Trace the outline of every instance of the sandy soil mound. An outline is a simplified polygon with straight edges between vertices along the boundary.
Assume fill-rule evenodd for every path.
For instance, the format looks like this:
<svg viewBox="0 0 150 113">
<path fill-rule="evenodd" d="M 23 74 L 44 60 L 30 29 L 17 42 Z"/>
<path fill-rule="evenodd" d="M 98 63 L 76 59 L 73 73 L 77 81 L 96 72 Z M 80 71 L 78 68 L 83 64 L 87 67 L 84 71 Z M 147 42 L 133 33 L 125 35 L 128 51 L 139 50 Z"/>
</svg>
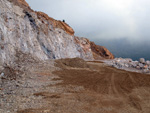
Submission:
<svg viewBox="0 0 150 113">
<path fill-rule="evenodd" d="M 75 68 L 88 68 L 88 64 L 87 66 L 86 60 L 85 62 L 84 60 L 80 58 L 76 58 L 70 59 L 71 58 L 68 58 L 64 59 L 56 60 L 56 66 L 62 68 L 72 67 Z"/>
</svg>

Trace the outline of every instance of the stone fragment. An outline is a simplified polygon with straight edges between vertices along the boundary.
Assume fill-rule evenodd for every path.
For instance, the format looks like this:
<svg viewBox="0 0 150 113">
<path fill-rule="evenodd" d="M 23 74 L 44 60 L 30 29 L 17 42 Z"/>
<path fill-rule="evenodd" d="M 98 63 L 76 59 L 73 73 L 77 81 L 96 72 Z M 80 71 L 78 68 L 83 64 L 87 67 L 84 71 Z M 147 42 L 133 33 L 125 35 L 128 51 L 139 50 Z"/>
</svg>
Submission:
<svg viewBox="0 0 150 113">
<path fill-rule="evenodd" d="M 140 58 L 139 61 L 140 63 L 145 64 L 145 59 L 144 58 Z"/>
<path fill-rule="evenodd" d="M 146 63 L 148 65 L 150 65 L 150 61 L 147 60 Z"/>
<path fill-rule="evenodd" d="M 133 60 L 130 58 L 129 58 L 124 59 L 128 62 L 132 62 Z"/>
<path fill-rule="evenodd" d="M 140 66 L 137 66 L 136 69 L 140 69 Z"/>
<path fill-rule="evenodd" d="M 148 65 L 144 65 L 143 69 L 144 67 L 144 69 L 148 69 Z"/>
<path fill-rule="evenodd" d="M 137 63 L 133 62 L 131 62 L 131 66 L 135 68 L 137 67 Z"/>
<path fill-rule="evenodd" d="M 4 77 L 4 75 L 6 74 L 2 73 L 1 72 L 0 77 Z"/>
<path fill-rule="evenodd" d="M 149 73 L 150 71 L 148 69 L 144 69 L 143 72 L 144 73 Z"/>
<path fill-rule="evenodd" d="M 144 66 L 142 63 L 139 63 L 138 66 L 142 69 Z"/>
</svg>

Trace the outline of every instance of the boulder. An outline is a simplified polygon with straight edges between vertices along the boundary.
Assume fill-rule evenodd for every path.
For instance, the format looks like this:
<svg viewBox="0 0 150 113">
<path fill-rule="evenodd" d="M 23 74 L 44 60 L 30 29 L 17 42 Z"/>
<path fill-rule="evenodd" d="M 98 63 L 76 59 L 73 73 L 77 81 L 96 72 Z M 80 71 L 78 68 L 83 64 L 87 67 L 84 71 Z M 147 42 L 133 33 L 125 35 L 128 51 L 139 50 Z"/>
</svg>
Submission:
<svg viewBox="0 0 150 113">
<path fill-rule="evenodd" d="M 140 63 L 145 64 L 145 59 L 144 58 L 140 58 L 139 61 Z"/>
<path fill-rule="evenodd" d="M 148 69 L 148 65 L 144 65 L 143 69 L 144 67 L 144 69 Z"/>
<path fill-rule="evenodd" d="M 150 71 L 147 69 L 145 69 L 141 72 L 145 73 L 149 73 Z"/>
<path fill-rule="evenodd" d="M 136 69 L 140 69 L 140 66 L 137 66 Z"/>
<path fill-rule="evenodd" d="M 142 63 L 139 63 L 138 65 L 142 70 L 144 66 Z"/>
<path fill-rule="evenodd" d="M 129 58 L 124 59 L 128 62 L 132 62 L 133 60 L 130 58 Z"/>
<path fill-rule="evenodd" d="M 147 60 L 146 63 L 148 65 L 150 65 L 150 61 Z"/>
<path fill-rule="evenodd" d="M 137 67 L 137 63 L 133 62 L 132 63 L 131 61 L 130 66 L 136 68 Z"/>
<path fill-rule="evenodd" d="M 2 73 L 0 74 L 0 78 L 3 77 L 4 77 L 4 75 L 6 74 Z"/>
</svg>

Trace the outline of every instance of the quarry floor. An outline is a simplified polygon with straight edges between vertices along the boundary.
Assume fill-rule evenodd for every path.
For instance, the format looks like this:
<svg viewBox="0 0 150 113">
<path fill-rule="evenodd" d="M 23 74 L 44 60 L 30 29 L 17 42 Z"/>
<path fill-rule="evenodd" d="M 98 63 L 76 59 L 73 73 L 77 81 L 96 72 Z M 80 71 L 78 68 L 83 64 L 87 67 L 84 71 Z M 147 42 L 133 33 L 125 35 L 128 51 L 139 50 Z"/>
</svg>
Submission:
<svg viewBox="0 0 150 113">
<path fill-rule="evenodd" d="M 64 59 L 63 63 L 60 61 L 47 61 L 44 63 L 35 63 L 29 64 L 26 73 L 19 78 L 15 80 L 2 80 L 3 84 L 0 89 L 0 113 L 150 113 L 150 75 L 132 72 L 116 69 L 105 64 L 101 62 L 95 61 L 88 61 L 84 62 L 77 59 L 75 60 L 73 59 L 72 63 L 67 63 Z M 75 63 L 80 65 L 74 66 Z"/>
</svg>

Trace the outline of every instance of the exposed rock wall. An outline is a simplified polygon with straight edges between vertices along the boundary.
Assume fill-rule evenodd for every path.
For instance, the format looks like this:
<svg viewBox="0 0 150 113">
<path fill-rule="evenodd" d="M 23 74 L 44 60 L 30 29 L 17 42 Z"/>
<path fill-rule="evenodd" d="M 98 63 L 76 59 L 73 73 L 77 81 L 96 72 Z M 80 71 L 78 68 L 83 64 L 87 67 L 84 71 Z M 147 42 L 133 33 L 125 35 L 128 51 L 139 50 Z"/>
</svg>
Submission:
<svg viewBox="0 0 150 113">
<path fill-rule="evenodd" d="M 91 47 L 94 59 L 114 59 L 114 55 L 107 49 L 103 46 L 96 45 L 94 42 L 90 42 Z"/>
<path fill-rule="evenodd" d="M 50 17 L 46 14 L 42 12 L 36 12 L 37 14 L 38 19 L 40 19 L 43 23 L 47 24 L 47 22 L 51 23 L 54 28 L 59 28 L 65 30 L 63 31 L 67 31 L 65 32 L 71 35 L 74 35 L 74 31 L 67 23 L 60 21 L 58 21 Z M 43 21 L 47 20 L 46 21 L 46 22 Z"/>
<path fill-rule="evenodd" d="M 55 20 L 44 13 L 40 12 L 36 12 L 32 10 L 28 4 L 23 0 L 0 0 L 0 56 L 3 60 L 8 62 L 13 60 L 14 59 L 16 54 L 16 49 L 25 53 L 29 53 L 34 56 L 42 60 L 49 59 L 70 58 L 79 57 L 85 59 L 93 59 L 93 55 L 91 49 L 90 41 L 88 39 L 84 38 L 79 38 L 74 36 L 74 31 L 69 25 L 64 22 Z"/>
</svg>

